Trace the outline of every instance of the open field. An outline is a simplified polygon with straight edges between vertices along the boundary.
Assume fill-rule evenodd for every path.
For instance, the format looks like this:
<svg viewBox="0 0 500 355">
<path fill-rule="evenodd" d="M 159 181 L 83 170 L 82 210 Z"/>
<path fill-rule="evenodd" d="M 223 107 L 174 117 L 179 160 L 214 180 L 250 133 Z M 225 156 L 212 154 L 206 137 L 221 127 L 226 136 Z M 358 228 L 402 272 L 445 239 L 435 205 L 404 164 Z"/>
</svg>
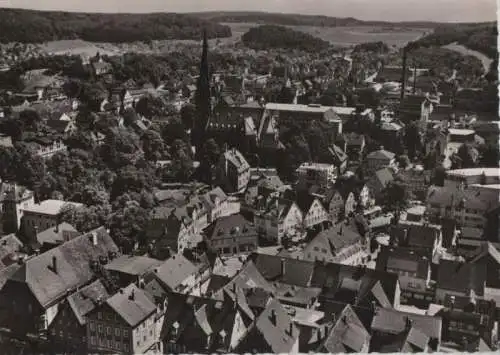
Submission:
<svg viewBox="0 0 500 355">
<path fill-rule="evenodd" d="M 292 29 L 301 31 L 330 42 L 334 45 L 339 46 L 350 46 L 366 42 L 382 41 L 391 46 L 395 45 L 398 47 L 402 46 L 408 42 L 416 39 L 427 33 L 432 31 L 432 29 L 412 28 L 406 28 L 374 26 L 338 27 L 301 26 L 300 26 L 290 26 Z M 233 40 L 237 40 L 252 27 L 259 26 L 257 23 L 222 23 L 232 28 Z"/>
<path fill-rule="evenodd" d="M 442 47 L 461 53 L 462 55 L 466 55 L 473 56 L 479 59 L 482 63 L 484 68 L 484 72 L 487 73 L 489 72 L 491 64 L 492 64 L 493 60 L 484 54 L 474 50 L 472 50 L 462 45 L 455 43 L 453 43 Z"/>
</svg>

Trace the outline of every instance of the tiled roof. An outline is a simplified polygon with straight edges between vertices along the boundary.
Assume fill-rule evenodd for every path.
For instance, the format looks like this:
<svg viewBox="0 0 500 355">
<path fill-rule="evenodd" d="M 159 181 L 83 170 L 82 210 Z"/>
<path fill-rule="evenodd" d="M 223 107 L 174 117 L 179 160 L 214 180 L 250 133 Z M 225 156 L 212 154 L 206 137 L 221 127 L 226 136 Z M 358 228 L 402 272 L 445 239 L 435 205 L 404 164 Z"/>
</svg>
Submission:
<svg viewBox="0 0 500 355">
<path fill-rule="evenodd" d="M 407 318 L 411 321 L 413 326 L 431 339 L 441 339 L 442 323 L 442 319 L 439 317 L 403 312 L 390 308 L 384 308 L 378 307 L 375 312 L 371 328 L 384 333 L 393 334 L 397 334 L 403 332 L 407 324 Z"/>
<path fill-rule="evenodd" d="M 474 290 L 477 295 L 484 295 L 484 286 L 486 275 L 485 264 L 480 264 L 462 263 L 455 261 L 445 260 L 441 260 L 438 268 L 437 281 L 438 288 L 468 294 L 470 289 Z"/>
<path fill-rule="evenodd" d="M 43 307 L 49 306 L 54 302 L 65 296 L 68 290 L 74 289 L 89 282 L 95 275 L 91 267 L 91 261 L 98 261 L 101 256 L 107 258 L 110 252 L 118 253 L 118 248 L 105 229 L 102 227 L 75 238 L 63 244 L 44 253 L 26 260 L 24 264 L 11 276 L 8 281 L 26 283 L 34 296 Z M 56 269 L 53 268 L 54 260 L 56 263 Z M 95 237 L 97 244 L 92 243 Z"/>
<path fill-rule="evenodd" d="M 330 331 L 320 349 L 330 353 L 349 353 L 354 352 L 358 353 L 363 351 L 365 345 L 369 344 L 371 336 L 350 305 L 345 305 L 345 306 L 341 313 L 336 316 L 336 323 Z"/>
<path fill-rule="evenodd" d="M 162 261 L 152 258 L 144 256 L 138 256 L 122 255 L 109 263 L 105 265 L 105 269 L 109 271 L 119 272 L 124 274 L 133 275 L 137 275 L 139 276 L 144 274 L 148 271 L 152 269 L 161 265 Z"/>
<path fill-rule="evenodd" d="M 81 326 L 82 325 L 86 324 L 86 315 L 90 313 L 98 305 L 105 302 L 110 296 L 107 291 L 101 280 L 97 280 L 92 283 L 86 286 L 69 296 L 68 296 L 67 300 L 69 305 L 73 311 L 79 322 Z"/>
<path fill-rule="evenodd" d="M 239 151 L 235 149 L 227 150 L 224 154 L 224 158 L 230 163 L 235 166 L 235 167 L 239 172 L 250 168 L 249 164 L 243 156 Z"/>
<path fill-rule="evenodd" d="M 231 237 L 238 238 L 243 238 L 251 236 L 257 236 L 255 227 L 240 214 L 234 214 L 234 215 L 223 217 L 218 219 L 208 227 L 205 231 L 207 237 L 210 241 L 220 239 Z"/>
<path fill-rule="evenodd" d="M 272 298 L 264 310 L 256 320 L 252 329 L 250 329 L 249 334 L 255 337 L 259 334 L 264 347 L 261 349 L 261 344 L 252 342 L 249 344 L 244 338 L 242 342 L 243 346 L 237 348 L 238 351 L 249 351 L 253 348 L 261 351 L 265 351 L 269 348 L 274 353 L 290 353 L 299 335 L 298 330 L 290 317 L 280 303 L 275 299 Z M 251 337 L 249 339 L 253 340 L 255 338 Z"/>
<path fill-rule="evenodd" d="M 430 262 L 428 257 L 410 249 L 398 247 L 392 248 L 383 246 L 377 258 L 377 269 L 384 270 L 391 269 L 395 269 L 412 273 L 416 273 L 417 277 L 424 279 L 427 278 L 430 267 Z"/>
<path fill-rule="evenodd" d="M 374 151 L 367 155 L 367 159 L 386 160 L 390 160 L 394 159 L 395 155 L 395 154 L 389 151 L 383 149 L 379 149 L 381 150 Z"/>
<path fill-rule="evenodd" d="M 84 204 L 74 202 L 55 200 L 45 200 L 37 204 L 27 207 L 23 208 L 23 211 L 33 213 L 48 215 L 56 215 L 60 213 L 62 208 L 66 206 L 73 206 L 76 208 L 82 207 Z"/>
<path fill-rule="evenodd" d="M 128 323 L 131 327 L 135 327 L 156 311 L 156 306 L 147 296 L 144 291 L 133 284 L 130 285 L 116 293 L 107 300 L 106 303 L 110 307 Z"/>
<path fill-rule="evenodd" d="M 72 237 L 73 237 L 79 234 L 77 230 L 71 225 L 68 223 L 64 222 L 55 227 L 51 227 L 41 232 L 37 233 L 36 237 L 37 241 L 41 245 L 45 243 L 53 244 L 57 244 L 65 241 L 64 237 L 65 233 L 70 232 Z"/>
<path fill-rule="evenodd" d="M 161 265 L 154 270 L 155 275 L 157 276 L 160 281 L 172 290 L 179 286 L 186 278 L 195 273 L 199 270 L 199 267 L 195 265 L 181 254 L 175 254 Z"/>
</svg>

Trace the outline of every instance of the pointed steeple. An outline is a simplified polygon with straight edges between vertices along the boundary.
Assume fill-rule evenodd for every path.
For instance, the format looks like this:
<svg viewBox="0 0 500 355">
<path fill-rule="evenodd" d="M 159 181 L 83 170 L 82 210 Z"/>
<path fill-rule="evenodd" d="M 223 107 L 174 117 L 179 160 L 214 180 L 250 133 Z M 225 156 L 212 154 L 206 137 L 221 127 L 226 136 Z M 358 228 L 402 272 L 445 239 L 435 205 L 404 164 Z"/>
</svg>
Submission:
<svg viewBox="0 0 500 355">
<path fill-rule="evenodd" d="M 195 98 L 195 102 L 197 113 L 196 121 L 194 122 L 193 133 L 193 143 L 196 147 L 197 154 L 199 154 L 203 145 L 205 132 L 211 112 L 210 78 L 208 60 L 208 43 L 206 30 L 203 31 L 203 43 L 202 54 L 200 64 L 200 72 L 198 80 Z"/>
</svg>

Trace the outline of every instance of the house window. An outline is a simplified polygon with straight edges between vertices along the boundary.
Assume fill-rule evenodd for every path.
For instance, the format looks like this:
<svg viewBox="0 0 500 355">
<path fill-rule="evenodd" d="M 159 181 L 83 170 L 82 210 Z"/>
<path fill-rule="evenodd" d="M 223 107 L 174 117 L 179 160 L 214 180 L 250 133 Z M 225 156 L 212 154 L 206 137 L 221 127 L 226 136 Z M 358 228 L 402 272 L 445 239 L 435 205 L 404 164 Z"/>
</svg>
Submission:
<svg viewBox="0 0 500 355">
<path fill-rule="evenodd" d="M 102 318 L 102 312 L 98 312 L 98 319 L 101 320 Z"/>
<path fill-rule="evenodd" d="M 91 331 L 95 331 L 95 323 L 94 322 L 90 322 L 90 329 Z"/>
<path fill-rule="evenodd" d="M 108 336 L 112 334 L 111 329 L 112 328 L 108 326 L 106 330 L 107 330 L 107 334 Z"/>
<path fill-rule="evenodd" d="M 121 333 L 119 328 L 115 328 L 115 336 L 118 337 L 120 336 L 120 332 Z"/>
<path fill-rule="evenodd" d="M 98 331 L 99 333 L 103 333 L 103 326 L 104 325 L 100 324 L 98 326 Z"/>
<path fill-rule="evenodd" d="M 123 336 L 124 338 L 128 338 L 129 334 L 128 330 L 124 329 L 123 332 Z"/>
<path fill-rule="evenodd" d="M 91 337 L 91 342 L 90 340 L 91 344 L 92 345 L 96 345 L 96 337 L 92 336 Z"/>
<path fill-rule="evenodd" d="M 118 342 L 115 343 L 115 347 L 117 350 L 121 350 L 121 346 L 119 345 L 122 345 Z"/>
<path fill-rule="evenodd" d="M 128 351 L 128 344 L 124 344 L 124 345 L 123 348 L 124 346 L 124 351 Z"/>
</svg>

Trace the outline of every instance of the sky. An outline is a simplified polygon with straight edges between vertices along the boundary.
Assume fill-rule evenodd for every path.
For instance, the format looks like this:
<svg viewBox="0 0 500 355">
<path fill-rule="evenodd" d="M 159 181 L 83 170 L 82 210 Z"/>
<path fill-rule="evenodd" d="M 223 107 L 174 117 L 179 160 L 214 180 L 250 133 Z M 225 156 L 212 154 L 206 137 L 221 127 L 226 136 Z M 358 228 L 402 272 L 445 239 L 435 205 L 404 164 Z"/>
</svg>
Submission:
<svg viewBox="0 0 500 355">
<path fill-rule="evenodd" d="M 353 17 L 365 20 L 408 21 L 467 22 L 491 21 L 496 20 L 496 0 L 0 0 L 0 7 L 12 7 L 45 10 L 81 11 L 92 12 L 186 12 L 209 11 L 261 11 L 324 15 L 338 17 Z"/>
</svg>

